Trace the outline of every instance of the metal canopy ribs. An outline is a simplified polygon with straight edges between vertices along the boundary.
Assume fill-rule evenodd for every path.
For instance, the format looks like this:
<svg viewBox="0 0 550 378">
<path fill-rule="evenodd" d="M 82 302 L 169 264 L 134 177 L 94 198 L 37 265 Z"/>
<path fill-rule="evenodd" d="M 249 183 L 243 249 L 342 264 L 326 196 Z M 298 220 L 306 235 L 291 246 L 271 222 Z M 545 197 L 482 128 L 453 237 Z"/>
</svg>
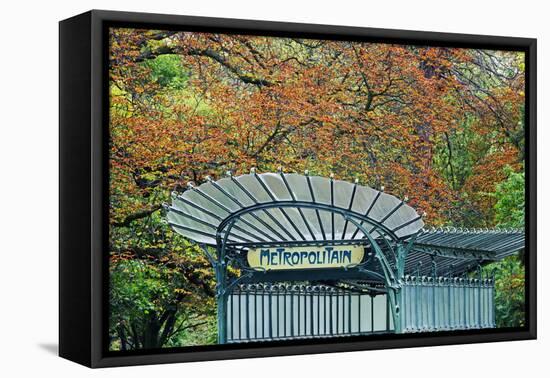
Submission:
<svg viewBox="0 0 550 378">
<path fill-rule="evenodd" d="M 508 255 L 524 247 L 524 231 L 517 229 L 468 229 L 446 228 L 437 229 L 421 230 L 415 241 L 415 249 L 430 249 L 441 255 L 445 255 L 454 257 L 469 253 L 473 256 L 479 255 L 483 257 L 492 258 L 500 258 Z"/>
<path fill-rule="evenodd" d="M 422 229 L 417 236 L 406 260 L 406 273 L 429 275 L 435 268 L 439 274 L 447 274 L 456 275 L 473 269 L 481 262 L 500 260 L 525 248 L 525 234 L 523 230 L 515 229 L 468 229 L 447 227 L 443 228 Z"/>
<path fill-rule="evenodd" d="M 236 222 L 228 239 L 229 243 L 251 243 L 260 244 L 269 243 L 302 242 L 344 240 L 359 240 L 363 238 L 358 227 L 345 218 L 347 214 L 354 216 L 378 237 L 383 235 L 394 240 L 405 238 L 416 233 L 424 224 L 421 218 L 411 206 L 393 196 L 371 188 L 334 179 L 307 175 L 279 173 L 267 173 L 259 174 L 253 173 L 236 177 L 230 175 L 217 181 L 210 180 L 197 187 L 189 185 L 189 189 L 182 194 L 174 194 L 171 205 L 167 206 L 167 218 L 170 225 L 179 233 L 199 243 L 216 246 L 216 235 L 221 225 L 236 214 L 243 213 Z"/>
</svg>

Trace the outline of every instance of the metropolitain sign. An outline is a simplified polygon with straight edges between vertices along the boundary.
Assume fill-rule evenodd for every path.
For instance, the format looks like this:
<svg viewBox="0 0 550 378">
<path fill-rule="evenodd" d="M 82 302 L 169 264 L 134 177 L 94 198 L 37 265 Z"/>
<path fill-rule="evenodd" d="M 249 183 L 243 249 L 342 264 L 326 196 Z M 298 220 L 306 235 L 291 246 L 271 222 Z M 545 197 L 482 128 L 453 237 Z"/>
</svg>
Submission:
<svg viewBox="0 0 550 378">
<path fill-rule="evenodd" d="M 247 254 L 248 263 L 250 267 L 263 270 L 282 270 L 305 269 L 334 268 L 341 268 L 352 265 L 359 264 L 362 260 L 364 256 L 364 246 L 358 245 L 342 245 L 340 246 L 317 246 L 284 248 L 285 247 L 267 248 L 260 248 L 250 249 Z"/>
</svg>

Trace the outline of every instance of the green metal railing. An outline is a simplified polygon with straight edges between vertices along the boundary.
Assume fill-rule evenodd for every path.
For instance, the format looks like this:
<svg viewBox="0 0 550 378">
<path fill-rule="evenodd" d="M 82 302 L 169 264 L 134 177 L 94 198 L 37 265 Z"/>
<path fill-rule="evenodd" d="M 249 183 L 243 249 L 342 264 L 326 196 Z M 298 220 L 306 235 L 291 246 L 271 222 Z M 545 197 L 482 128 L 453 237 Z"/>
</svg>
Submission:
<svg viewBox="0 0 550 378">
<path fill-rule="evenodd" d="M 240 342 L 362 335 L 395 332 L 388 296 L 384 293 L 370 293 L 321 285 L 249 284 L 236 286 L 228 296 L 227 313 L 227 342 Z M 402 333 L 489 328 L 495 327 L 494 306 L 494 280 L 490 278 L 460 278 L 417 276 L 404 276 L 400 291 L 401 327 Z"/>
<path fill-rule="evenodd" d="M 494 280 L 489 278 L 461 278 L 414 276 L 406 276 L 402 285 L 401 299 L 402 317 L 402 332 L 427 332 L 434 331 L 491 328 L 495 327 L 494 306 Z"/>
<path fill-rule="evenodd" d="M 251 285 L 238 285 L 228 297 L 227 336 L 229 342 L 260 341 L 358 335 L 393 332 L 393 323 L 387 295 L 382 293 L 376 295 L 320 285 L 290 285 L 255 284 Z"/>
</svg>

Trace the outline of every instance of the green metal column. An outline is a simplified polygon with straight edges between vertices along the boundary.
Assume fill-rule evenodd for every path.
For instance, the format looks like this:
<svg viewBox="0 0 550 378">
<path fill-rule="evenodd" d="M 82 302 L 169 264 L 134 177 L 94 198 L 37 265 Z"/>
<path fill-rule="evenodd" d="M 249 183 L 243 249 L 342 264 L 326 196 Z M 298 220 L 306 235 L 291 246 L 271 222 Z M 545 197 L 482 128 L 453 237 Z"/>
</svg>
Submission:
<svg viewBox="0 0 550 378">
<path fill-rule="evenodd" d="M 389 287 L 388 293 L 390 296 L 390 301 L 392 304 L 392 308 L 394 324 L 394 333 L 402 333 L 401 310 L 401 287 Z"/>
<path fill-rule="evenodd" d="M 217 284 L 216 285 L 217 313 L 218 337 L 218 343 L 223 344 L 227 343 L 227 308 L 228 296 L 226 290 L 226 265 L 224 261 L 217 263 L 215 271 Z"/>
<path fill-rule="evenodd" d="M 387 288 L 387 292 L 390 300 L 395 333 L 401 333 L 402 329 L 401 322 L 400 310 L 401 286 L 385 256 L 381 248 L 368 231 L 361 223 L 350 217 L 346 217 L 346 219 L 353 223 L 365 236 L 374 250 L 375 256 L 381 265 L 385 279 L 385 284 Z"/>
<path fill-rule="evenodd" d="M 228 293 L 227 289 L 228 285 L 227 280 L 227 263 L 225 249 L 231 230 L 236 220 L 231 220 L 227 226 L 226 230 L 218 229 L 216 237 L 217 243 L 217 258 L 215 263 L 216 283 L 217 316 L 218 334 L 218 343 L 223 344 L 227 343 L 227 311 Z M 222 233 L 225 233 L 222 239 Z"/>
</svg>

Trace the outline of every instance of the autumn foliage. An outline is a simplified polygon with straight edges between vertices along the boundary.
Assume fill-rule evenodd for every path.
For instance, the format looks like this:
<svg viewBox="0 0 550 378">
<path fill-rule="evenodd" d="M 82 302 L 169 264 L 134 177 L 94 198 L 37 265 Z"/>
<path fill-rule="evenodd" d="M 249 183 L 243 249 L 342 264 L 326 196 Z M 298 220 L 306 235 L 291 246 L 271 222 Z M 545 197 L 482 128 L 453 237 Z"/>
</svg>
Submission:
<svg viewBox="0 0 550 378">
<path fill-rule="evenodd" d="M 413 207 L 427 214 L 426 222 L 430 225 L 485 227 L 496 225 L 494 209 L 496 186 L 507 178 L 506 168 L 518 172 L 524 168 L 524 55 L 517 52 L 289 38 L 116 28 L 110 31 L 110 173 L 111 254 L 115 256 L 125 253 L 162 258 L 181 250 L 178 259 L 192 259 L 195 267 L 206 268 L 207 262 L 196 255 L 194 247 L 181 240 L 161 222 L 160 205 L 169 199 L 170 191 L 183 189 L 187 182 L 202 183 L 207 175 L 217 179 L 227 171 L 242 175 L 254 167 L 260 172 L 274 171 L 281 165 L 286 172 L 302 172 L 307 169 L 313 174 L 352 181 L 357 178 L 362 184 L 384 189 L 401 198 L 408 196 Z M 185 295 L 197 283 L 190 278 L 179 283 Z"/>
</svg>

